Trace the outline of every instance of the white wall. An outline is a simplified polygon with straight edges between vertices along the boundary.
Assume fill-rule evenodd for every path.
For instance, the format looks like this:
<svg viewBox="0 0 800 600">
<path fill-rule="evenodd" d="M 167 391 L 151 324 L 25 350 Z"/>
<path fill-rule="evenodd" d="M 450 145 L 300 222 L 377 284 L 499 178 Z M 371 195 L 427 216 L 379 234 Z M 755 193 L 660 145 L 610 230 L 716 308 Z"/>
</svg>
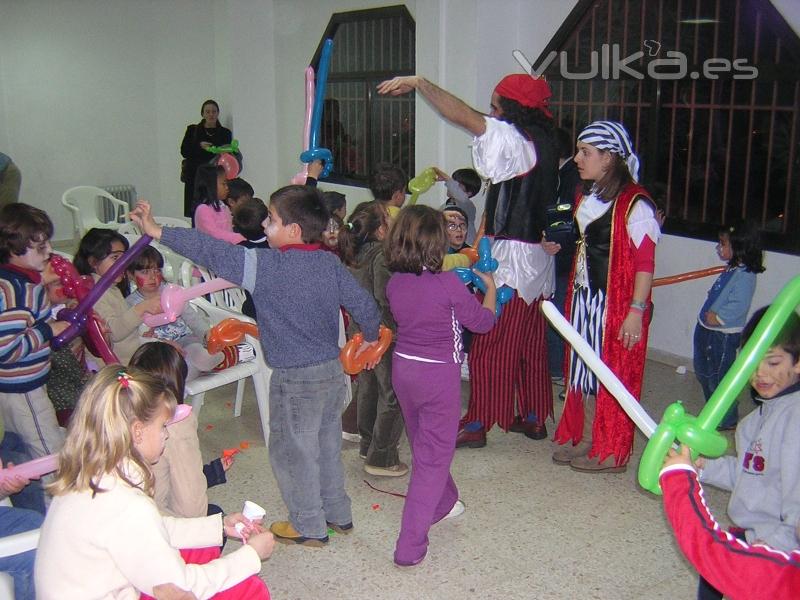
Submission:
<svg viewBox="0 0 800 600">
<path fill-rule="evenodd" d="M 304 73 L 332 13 L 387 5 L 386 0 L 146 0 L 131 2 L 124 0 L 31 0 L 3 3 L 0 19 L 0 149 L 11 155 L 23 170 L 23 200 L 48 210 L 56 224 L 56 239 L 69 237 L 72 224 L 59 202 L 62 192 L 72 185 L 134 183 L 141 195 L 156 202 L 160 214 L 179 215 L 182 209 L 182 186 L 178 180 L 180 159 L 178 148 L 186 124 L 199 121 L 200 102 L 210 96 L 221 102 L 223 123 L 233 127 L 245 155 L 244 175 L 264 199 L 297 171 L 304 111 Z M 533 61 L 575 5 L 577 0 L 414 0 L 405 2 L 417 25 L 417 71 L 477 108 L 486 111 L 493 86 L 505 73 L 521 71 L 511 54 L 517 48 Z M 691 337 L 695 316 L 711 283 L 710 278 L 655 290 L 656 311 L 650 339 L 651 350 L 684 358 L 691 356 Z M 422 99 L 417 99 L 417 171 L 434 164 L 448 171 L 470 164 L 469 135 L 441 121 Z M 665 235 L 658 249 L 656 277 L 717 265 L 713 243 Z M 768 302 L 800 267 L 799 258 L 768 252 L 766 273 L 760 276 L 753 308 Z M 800 24 L 800 4 L 794 0 L 775 0 L 776 6 L 797 31 Z M 345 192 L 350 207 L 370 196 L 366 189 L 325 185 Z M 420 201 L 437 206 L 445 197 L 439 188 L 422 197 Z"/>
<path fill-rule="evenodd" d="M 182 211 L 182 186 L 178 180 L 180 157 L 178 151 L 185 125 L 200 120 L 200 105 L 206 97 L 215 97 L 223 107 L 223 122 L 230 122 L 230 111 L 226 109 L 229 63 L 215 60 L 218 48 L 226 48 L 224 19 L 220 19 L 213 0 L 184 0 L 168 2 L 129 2 L 125 0 L 96 0 L 77 2 L 34 0 L 27 2 L 4 2 L 0 22 L 0 109 L 4 124 L 0 128 L 0 147 L 13 158 L 23 171 L 22 200 L 47 210 L 56 224 L 56 240 L 71 237 L 72 224 L 67 212 L 59 205 L 62 192 L 73 185 L 134 184 L 140 195 L 156 203 L 160 214 L 177 215 Z"/>
</svg>

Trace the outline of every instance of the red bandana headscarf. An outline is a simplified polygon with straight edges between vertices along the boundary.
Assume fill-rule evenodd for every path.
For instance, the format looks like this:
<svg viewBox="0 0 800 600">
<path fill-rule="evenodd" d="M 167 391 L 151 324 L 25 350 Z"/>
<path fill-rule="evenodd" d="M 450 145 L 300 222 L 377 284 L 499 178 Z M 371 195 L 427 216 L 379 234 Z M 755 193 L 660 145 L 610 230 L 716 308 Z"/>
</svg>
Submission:
<svg viewBox="0 0 800 600">
<path fill-rule="evenodd" d="M 511 74 L 503 78 L 497 85 L 494 90 L 498 95 L 515 101 L 527 107 L 541 110 L 549 119 L 553 117 L 548 108 L 549 99 L 552 94 L 549 86 L 544 79 L 534 77 L 528 74 Z"/>
</svg>

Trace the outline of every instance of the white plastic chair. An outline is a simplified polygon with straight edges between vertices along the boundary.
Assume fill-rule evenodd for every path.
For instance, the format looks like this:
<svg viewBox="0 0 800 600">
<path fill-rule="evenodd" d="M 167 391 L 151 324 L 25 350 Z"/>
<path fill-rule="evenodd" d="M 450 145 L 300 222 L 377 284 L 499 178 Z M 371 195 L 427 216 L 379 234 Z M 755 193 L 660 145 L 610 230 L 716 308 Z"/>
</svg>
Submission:
<svg viewBox="0 0 800 600">
<path fill-rule="evenodd" d="M 122 201 L 100 188 L 92 186 L 79 186 L 68 189 L 62 196 L 62 203 L 72 215 L 75 232 L 80 239 L 90 229 L 96 227 L 118 229 L 121 224 L 129 221 L 128 213 L 130 209 L 127 203 Z M 114 212 L 114 218 L 110 221 L 105 221 L 103 215 L 103 199 L 107 201 L 112 205 Z"/>
<path fill-rule="evenodd" d="M 229 309 L 241 315 L 243 303 L 247 300 L 243 288 L 234 287 L 210 294 L 211 304 L 217 307 Z M 197 266 L 194 273 L 200 273 L 200 284 L 218 278 L 214 273 L 203 267 Z M 184 287 L 188 287 L 196 283 L 181 282 Z"/>
<path fill-rule="evenodd" d="M 11 535 L 0 538 L 0 557 L 11 556 L 35 549 L 38 545 L 40 534 L 40 529 L 35 529 L 25 532 Z M 0 572 L 0 600 L 14 600 L 14 586 L 13 579 L 9 573 L 5 572 Z M 0 503 L 1 506 L 11 506 L 9 499 L 5 498 Z"/>
<path fill-rule="evenodd" d="M 193 266 L 190 261 L 184 257 L 176 253 L 167 247 L 154 240 L 149 244 L 158 250 L 164 259 L 164 265 L 162 269 L 163 278 L 168 282 L 180 285 L 184 285 L 181 273 L 184 268 L 188 268 L 190 273 Z M 125 236 L 131 247 L 141 236 L 131 222 L 121 226 L 118 232 Z M 185 263 L 188 263 L 188 267 L 185 267 Z"/>
<path fill-rule="evenodd" d="M 269 382 L 271 375 L 271 370 L 264 361 L 263 353 L 259 340 L 248 335 L 244 339 L 253 346 L 256 357 L 253 361 L 237 364 L 221 371 L 203 374 L 197 378 L 187 382 L 185 388 L 186 394 L 190 399 L 194 411 L 197 416 L 204 401 L 204 396 L 207 391 L 238 381 L 234 409 L 234 417 L 240 417 L 245 381 L 247 377 L 252 377 L 265 442 L 268 446 L 269 428 Z M 206 315 L 212 326 L 227 318 L 234 318 L 253 323 L 252 319 L 228 309 L 214 306 L 202 297 L 191 300 L 192 305 Z"/>
<path fill-rule="evenodd" d="M 178 217 L 171 217 L 153 216 L 154 220 L 159 224 L 163 226 L 187 228 L 192 228 L 191 221 Z M 132 221 L 120 226 L 119 231 L 124 234 L 141 235 L 141 231 Z"/>
</svg>

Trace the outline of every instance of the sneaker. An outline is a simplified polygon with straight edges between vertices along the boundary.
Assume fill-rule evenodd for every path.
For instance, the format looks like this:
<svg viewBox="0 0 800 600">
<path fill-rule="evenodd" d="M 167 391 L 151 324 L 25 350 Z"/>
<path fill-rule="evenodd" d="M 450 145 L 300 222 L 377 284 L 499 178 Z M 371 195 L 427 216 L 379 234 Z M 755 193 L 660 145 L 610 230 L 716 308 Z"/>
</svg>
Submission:
<svg viewBox="0 0 800 600">
<path fill-rule="evenodd" d="M 455 503 L 451 509 L 448 514 L 443 517 L 442 520 L 458 517 L 465 512 L 465 504 L 459 498 Z"/>
<path fill-rule="evenodd" d="M 340 525 L 330 522 L 326 522 L 328 527 L 336 532 L 340 534 L 347 535 L 351 534 L 354 530 L 354 526 L 352 522 L 345 524 Z"/>
<path fill-rule="evenodd" d="M 276 541 L 288 544 L 297 544 L 312 547 L 323 547 L 328 543 L 329 539 L 327 535 L 322 538 L 311 538 L 302 536 L 293 526 L 289 521 L 279 521 L 271 524 L 270 529 L 274 536 Z"/>
<path fill-rule="evenodd" d="M 364 469 L 366 473 L 376 476 L 395 477 L 400 477 L 405 475 L 408 473 L 409 469 L 405 463 L 399 462 L 398 464 L 387 467 L 380 467 L 367 464 L 364 465 Z"/>
<path fill-rule="evenodd" d="M 358 443 L 362 440 L 360 434 L 343 431 L 342 434 L 342 439 L 349 442 Z"/>
</svg>

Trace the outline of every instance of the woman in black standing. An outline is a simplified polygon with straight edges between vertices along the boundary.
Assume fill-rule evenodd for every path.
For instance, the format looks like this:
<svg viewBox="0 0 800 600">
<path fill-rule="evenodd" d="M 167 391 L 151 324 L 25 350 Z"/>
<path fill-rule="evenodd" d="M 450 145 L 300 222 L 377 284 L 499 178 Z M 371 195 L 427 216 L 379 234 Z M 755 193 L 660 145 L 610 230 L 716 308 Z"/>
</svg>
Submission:
<svg viewBox="0 0 800 600">
<path fill-rule="evenodd" d="M 192 218 L 194 211 L 194 192 L 195 174 L 198 166 L 207 163 L 215 156 L 206 150 L 212 146 L 222 146 L 232 142 L 232 132 L 219 123 L 219 104 L 210 98 L 202 104 L 201 111 L 202 120 L 198 123 L 189 125 L 186 130 L 181 146 L 181 154 L 184 158 L 181 170 L 181 180 L 185 183 L 184 196 L 184 215 Z"/>
</svg>

